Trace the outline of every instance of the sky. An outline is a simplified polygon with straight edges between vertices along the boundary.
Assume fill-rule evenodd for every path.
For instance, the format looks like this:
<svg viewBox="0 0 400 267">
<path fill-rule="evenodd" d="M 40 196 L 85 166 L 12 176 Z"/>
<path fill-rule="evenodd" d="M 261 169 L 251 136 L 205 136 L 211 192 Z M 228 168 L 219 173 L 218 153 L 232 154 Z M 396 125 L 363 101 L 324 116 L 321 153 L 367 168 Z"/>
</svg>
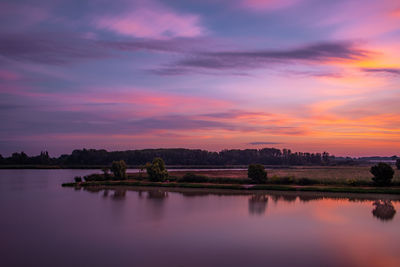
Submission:
<svg viewBox="0 0 400 267">
<path fill-rule="evenodd" d="M 170 0 L 166 1 L 146 0 L 87 0 L 0 0 L 0 152 L 4 157 L 18 150 L 32 155 L 47 149 L 52 157 L 81 148 L 116 150 L 152 148 L 195 148 L 210 150 L 274 147 L 309 152 L 327 151 L 338 156 L 400 155 L 400 0 Z"/>
</svg>

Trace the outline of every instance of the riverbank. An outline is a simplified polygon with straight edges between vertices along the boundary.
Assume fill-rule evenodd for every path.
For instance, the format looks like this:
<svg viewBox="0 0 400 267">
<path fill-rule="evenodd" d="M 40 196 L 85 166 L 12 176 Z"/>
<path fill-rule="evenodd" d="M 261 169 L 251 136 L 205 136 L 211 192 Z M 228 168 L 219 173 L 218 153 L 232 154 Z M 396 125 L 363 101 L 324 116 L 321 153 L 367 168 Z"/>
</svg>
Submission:
<svg viewBox="0 0 400 267">
<path fill-rule="evenodd" d="M 92 187 L 115 186 L 130 186 L 153 187 L 182 188 L 192 188 L 215 189 L 243 190 L 247 190 L 251 191 L 256 190 L 292 191 L 321 192 L 350 193 L 361 193 L 384 194 L 400 194 L 400 187 L 366 187 L 344 186 L 332 186 L 326 185 L 310 186 L 288 185 L 259 184 L 255 185 L 231 184 L 222 184 L 200 183 L 191 183 L 169 182 L 155 182 L 132 180 L 122 180 L 120 181 L 96 181 L 90 182 L 68 183 L 63 183 L 62 187 Z"/>
</svg>

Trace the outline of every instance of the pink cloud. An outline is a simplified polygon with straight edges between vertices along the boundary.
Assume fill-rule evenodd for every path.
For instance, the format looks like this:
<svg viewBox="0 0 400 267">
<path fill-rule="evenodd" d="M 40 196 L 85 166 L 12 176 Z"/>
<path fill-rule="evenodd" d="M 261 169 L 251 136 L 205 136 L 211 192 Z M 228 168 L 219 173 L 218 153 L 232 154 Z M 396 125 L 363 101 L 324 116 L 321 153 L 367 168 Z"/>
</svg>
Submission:
<svg viewBox="0 0 400 267">
<path fill-rule="evenodd" d="M 1 70 L 0 68 L 0 82 L 1 80 L 10 81 L 14 81 L 19 79 L 21 77 L 18 74 L 7 70 Z"/>
<path fill-rule="evenodd" d="M 241 0 L 241 5 L 245 7 L 256 11 L 259 10 L 272 10 L 284 8 L 294 5 L 301 1 L 302 0 Z"/>
<path fill-rule="evenodd" d="M 0 16 L 5 19 L 10 18 L 19 18 L 18 20 L 14 20 L 14 22 L 12 26 L 13 28 L 17 27 L 23 28 L 28 27 L 46 20 L 52 17 L 51 16 L 49 10 L 43 7 L 26 4 L 12 3 L 0 3 Z"/>
<path fill-rule="evenodd" d="M 198 15 L 190 14 L 179 14 L 172 10 L 159 5 L 148 4 L 147 5 L 131 11 L 121 14 L 109 16 L 99 17 L 94 20 L 94 25 L 98 28 L 114 31 L 119 34 L 142 38 L 155 38 L 178 37 L 196 37 L 204 34 L 205 30 L 200 24 L 200 18 Z"/>
</svg>

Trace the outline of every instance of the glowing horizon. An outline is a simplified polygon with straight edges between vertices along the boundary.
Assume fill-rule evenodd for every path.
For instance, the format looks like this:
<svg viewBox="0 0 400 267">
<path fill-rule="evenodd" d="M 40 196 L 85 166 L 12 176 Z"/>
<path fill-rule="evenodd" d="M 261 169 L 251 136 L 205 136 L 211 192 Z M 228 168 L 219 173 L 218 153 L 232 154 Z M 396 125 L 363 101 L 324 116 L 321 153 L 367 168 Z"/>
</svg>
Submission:
<svg viewBox="0 0 400 267">
<path fill-rule="evenodd" d="M 347 0 L 333 1 L 297 0 L 170 1 L 140 0 L 96 1 L 84 4 L 80 1 L 38 0 L 34 5 L 28 1 L 1 1 L 0 6 L 0 102 L 1 113 L 0 154 L 4 155 L 23 150 L 30 155 L 47 149 L 53 156 L 81 148 L 103 148 L 109 150 L 182 147 L 218 151 L 222 149 L 275 147 L 307 152 L 327 152 L 339 156 L 398 156 L 400 148 L 400 2 L 393 0 Z"/>
</svg>

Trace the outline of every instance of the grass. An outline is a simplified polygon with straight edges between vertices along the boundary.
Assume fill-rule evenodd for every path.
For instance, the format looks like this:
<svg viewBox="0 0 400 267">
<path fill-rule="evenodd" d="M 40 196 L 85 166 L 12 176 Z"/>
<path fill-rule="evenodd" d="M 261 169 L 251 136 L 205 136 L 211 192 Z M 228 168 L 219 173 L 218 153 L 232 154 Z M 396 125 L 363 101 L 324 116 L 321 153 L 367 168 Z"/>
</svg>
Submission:
<svg viewBox="0 0 400 267">
<path fill-rule="evenodd" d="M 321 182 L 338 183 L 346 183 L 350 180 L 364 181 L 367 182 L 371 181 L 372 175 L 369 171 L 371 166 L 293 166 L 286 168 L 279 168 L 267 169 L 268 177 L 270 179 L 276 177 L 280 178 L 287 177 L 298 179 L 304 178 L 321 181 Z M 237 179 L 242 178 L 247 178 L 247 170 L 202 171 L 194 171 L 194 173 L 212 178 L 233 178 Z M 181 177 L 187 172 L 177 171 L 173 171 L 169 174 L 174 177 Z M 400 170 L 395 170 L 393 182 L 397 182 L 400 183 Z"/>
<path fill-rule="evenodd" d="M 364 166 L 339 167 L 324 166 L 312 167 L 293 167 L 278 169 L 268 169 L 268 180 L 267 184 L 260 184 L 249 187 L 243 185 L 252 183 L 247 177 L 247 170 L 218 170 L 174 171 L 169 172 L 170 176 L 169 182 L 162 183 L 158 182 L 148 182 L 146 173 L 134 173 L 128 174 L 128 180 L 116 181 L 88 181 L 80 183 L 67 183 L 62 186 L 151 186 L 183 188 L 202 188 L 248 190 L 262 190 L 295 191 L 330 192 L 347 193 L 365 193 L 400 194 L 400 171 L 396 169 L 392 187 L 375 187 L 372 182 L 372 176 L 369 172 L 370 167 Z M 193 173 L 188 176 L 188 172 Z"/>
</svg>

